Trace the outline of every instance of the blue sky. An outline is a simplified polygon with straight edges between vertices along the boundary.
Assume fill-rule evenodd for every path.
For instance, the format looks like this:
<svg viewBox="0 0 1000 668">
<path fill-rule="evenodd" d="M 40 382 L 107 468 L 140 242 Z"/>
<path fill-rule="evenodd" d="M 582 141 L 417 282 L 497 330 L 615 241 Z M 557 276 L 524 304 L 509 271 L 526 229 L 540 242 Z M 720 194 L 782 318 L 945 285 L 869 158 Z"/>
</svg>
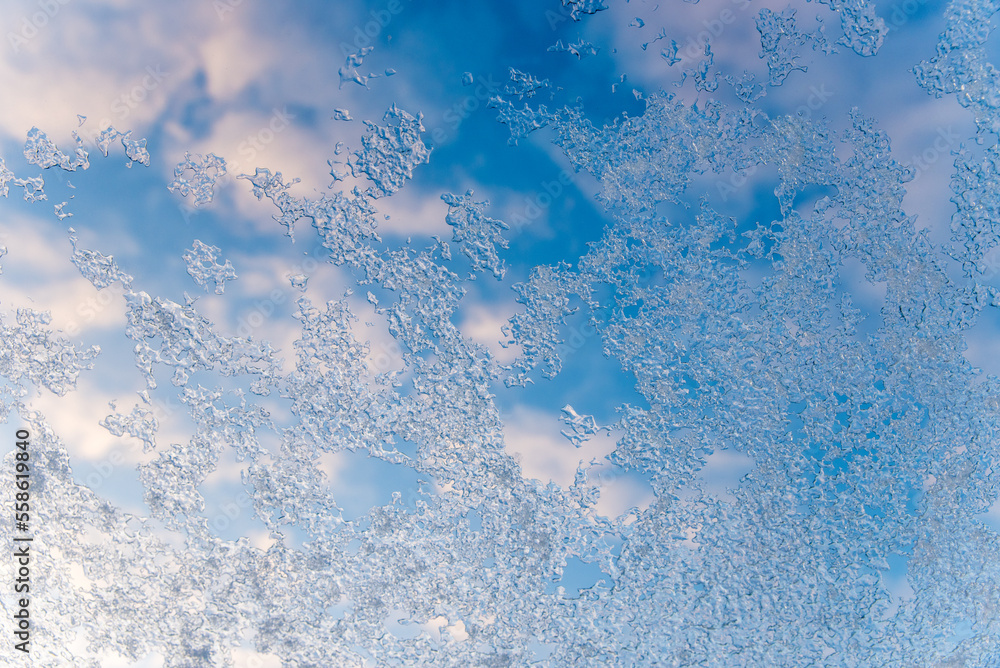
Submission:
<svg viewBox="0 0 1000 668">
<path fill-rule="evenodd" d="M 616 2 L 607 10 L 575 22 L 558 2 L 307 2 L 193 1 L 153 4 L 115 0 L 17 1 L 5 5 L 0 84 L 7 93 L 0 116 L 0 154 L 18 177 L 38 174 L 21 156 L 25 135 L 35 125 L 70 153 L 73 130 L 89 141 L 107 122 L 148 140 L 149 166 L 128 163 L 119 144 L 106 159 L 94 148 L 88 171 L 45 171 L 47 202 L 25 204 L 16 188 L 0 205 L 0 241 L 9 251 L 1 260 L 0 309 L 27 306 L 51 311 L 54 326 L 103 351 L 93 371 L 80 379 L 80 391 L 63 400 L 44 393 L 31 399 L 65 437 L 77 477 L 133 512 L 144 512 L 135 464 L 151 459 L 133 439 L 113 437 L 96 423 L 113 399 L 127 412 L 142 386 L 123 335 L 124 303 L 119 286 L 99 294 L 72 265 L 68 227 L 74 227 L 81 247 L 112 255 L 139 289 L 183 303 L 185 292 L 199 296 L 198 310 L 229 335 L 267 310 L 254 336 L 268 339 L 291 361 L 297 323 L 289 316 L 300 292 L 288 283 L 289 274 L 308 274 L 307 294 L 315 303 L 340 297 L 352 282 L 342 269 L 322 264 L 315 232 L 300 223 L 293 243 L 272 218 L 273 207 L 252 197 L 248 181 L 230 178 L 262 166 L 302 180 L 292 190 L 302 196 L 326 191 L 338 142 L 357 150 L 366 120 L 379 122 L 391 104 L 422 117 L 432 158 L 397 195 L 377 201 L 384 244 L 423 247 L 451 235 L 441 194 L 473 191 L 496 219 L 529 221 L 511 232 L 505 279 L 470 282 L 459 318 L 462 331 L 508 362 L 517 351 L 500 347 L 501 327 L 519 308 L 510 289 L 536 266 L 576 261 L 610 221 L 595 198 L 602 186 L 589 174 L 575 173 L 545 128 L 514 144 L 486 101 L 506 84 L 512 67 L 552 83 L 538 98 L 551 108 L 580 101 L 594 125 L 643 114 L 642 96 L 663 90 L 691 104 L 713 99 L 736 105 L 734 88 L 722 80 L 714 93 L 699 92 L 681 73 L 704 55 L 690 46 L 707 30 L 719 71 L 768 79 L 752 17 L 761 9 L 785 10 L 786 2 Z M 904 163 L 933 150 L 903 202 L 934 241 L 945 241 L 952 208 L 949 198 L 950 153 L 975 133 L 971 116 L 953 97 L 934 99 L 918 86 L 909 68 L 931 55 L 943 23 L 941 2 L 875 4 L 892 28 L 877 58 L 862 58 L 846 47 L 829 56 L 801 46 L 802 66 L 756 104 L 771 115 L 804 113 L 843 130 L 853 106 L 872 117 L 891 135 L 893 156 Z M 494 387 L 504 419 L 508 451 L 520 454 L 525 475 L 568 485 L 579 462 L 602 457 L 614 448 L 614 436 L 598 435 L 579 450 L 561 436 L 560 408 L 567 403 L 605 425 L 615 420 L 618 405 L 643 402 L 618 364 L 603 357 L 596 337 L 583 337 L 566 357 L 562 376 L 523 388 Z M 386 479 L 414 488 L 415 478 L 357 456 L 323 463 L 355 513 L 388 501 Z M 727 194 L 719 210 L 747 223 L 780 215 L 764 170 L 744 185 L 713 174 L 695 178 L 692 193 Z M 217 185 L 213 203 L 200 208 L 166 188 L 185 152 L 223 156 L 231 173 Z M 204 292 L 187 275 L 182 257 L 196 239 L 218 247 L 239 275 L 222 296 Z M 993 314 L 968 333 L 968 359 L 986 372 L 1000 372 L 1000 320 Z M 608 476 L 602 508 L 611 515 L 650 502 L 649 486 L 635 475 Z M 357 333 L 372 342 L 372 358 L 396 364 L 396 345 L 360 292 L 350 302 L 362 318 Z M 704 478 L 720 489 L 734 484 L 753 464 L 743 456 L 722 452 L 712 457 Z M 229 460 L 205 484 L 206 497 L 219 508 L 240 494 L 240 464 Z M 868 283 L 856 266 L 843 269 L 844 288 L 871 314 L 881 306 L 885 287 Z M 840 34 L 839 18 L 823 3 L 797 5 L 799 26 L 812 26 L 820 16 L 832 40 Z M 223 530 L 268 546 L 268 533 L 245 513 Z M 162 412 L 161 442 L 182 441 L 187 424 L 181 415 Z M 357 69 L 368 85 L 340 81 L 346 55 L 373 46 Z M 598 53 L 580 58 L 548 47 L 582 41 L 598 46 Z M 682 60 L 671 67 L 660 52 L 676 40 Z M 280 399 L 268 404 L 278 419 L 291 419 Z M 73 216 L 59 221 L 52 208 L 64 200 Z M 336 109 L 347 109 L 353 121 L 334 120 Z M 994 507 L 989 521 L 1000 527 L 1000 508 Z M 570 327 L 586 329 L 582 314 Z"/>
</svg>

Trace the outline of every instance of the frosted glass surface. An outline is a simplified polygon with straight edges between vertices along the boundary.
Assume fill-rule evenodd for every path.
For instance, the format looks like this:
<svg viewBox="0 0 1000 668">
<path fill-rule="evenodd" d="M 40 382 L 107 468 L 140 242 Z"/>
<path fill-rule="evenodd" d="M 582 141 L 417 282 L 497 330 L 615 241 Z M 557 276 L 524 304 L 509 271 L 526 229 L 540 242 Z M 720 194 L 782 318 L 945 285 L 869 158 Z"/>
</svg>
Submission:
<svg viewBox="0 0 1000 668">
<path fill-rule="evenodd" d="M 14 430 L 32 433 L 32 652 L 0 642 L 0 662 L 14 666 L 1000 666 L 1000 382 L 995 341 L 1000 334 L 1000 89 L 995 2 L 818 2 L 546 0 L 493 8 L 412 2 L 283 5 L 278 9 L 227 1 L 135 10 L 96 2 L 65 5 L 4 58 L 30 102 L 61 83 L 19 73 L 50 62 L 41 46 L 106 33 L 109 46 L 82 59 L 84 75 L 120 96 L 91 112 L 85 90 L 67 87 L 65 113 L 5 111 L 0 176 L 0 415 L 6 423 L 1 498 L 14 499 Z M 102 75 L 122 66 L 111 55 L 141 42 L 143 69 L 136 65 L 124 88 Z M 2 558 L 0 581 L 14 582 L 14 561 Z M 7 546 L 16 533 L 11 517 L 0 523 Z M 10 590 L 2 599 L 8 621 L 16 608 Z"/>
</svg>

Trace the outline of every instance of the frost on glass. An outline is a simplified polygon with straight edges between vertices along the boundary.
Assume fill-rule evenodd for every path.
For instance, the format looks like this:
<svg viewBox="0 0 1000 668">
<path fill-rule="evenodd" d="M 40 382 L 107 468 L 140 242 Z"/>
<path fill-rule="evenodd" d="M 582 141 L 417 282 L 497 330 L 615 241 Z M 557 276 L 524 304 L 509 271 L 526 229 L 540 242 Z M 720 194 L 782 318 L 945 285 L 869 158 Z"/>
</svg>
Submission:
<svg viewBox="0 0 1000 668">
<path fill-rule="evenodd" d="M 796 25 L 795 10 L 789 7 L 779 14 L 765 8 L 760 11 L 756 19 L 757 29 L 761 36 L 761 57 L 766 57 L 769 73 L 769 83 L 773 86 L 780 85 L 791 72 L 797 70 L 806 71 L 805 67 L 796 62 L 799 56 L 795 49 L 809 41 L 809 36 L 798 31 Z"/>
<path fill-rule="evenodd" d="M 356 284 L 336 298 L 317 302 L 303 272 L 286 275 L 298 299 L 281 322 L 296 329 L 284 361 L 266 339 L 224 333 L 187 297 L 183 303 L 148 293 L 109 256 L 77 245 L 68 259 L 99 290 L 120 282 L 131 355 L 145 383 L 138 397 L 121 398 L 94 420 L 111 436 L 138 439 L 146 456 L 137 470 L 149 516 L 125 513 L 76 477 L 63 437 L 24 401 L 32 392 L 70 393 L 101 351 L 75 346 L 51 329 L 49 316 L 25 308 L 0 323 L 0 408 L 31 426 L 37 512 L 36 665 L 93 666 L 104 652 L 135 662 L 154 653 L 169 667 L 231 665 L 232 648 L 242 642 L 291 666 L 388 665 L 485 666 L 831 666 L 996 665 L 1000 658 L 1000 538 L 980 518 L 998 499 L 1000 380 L 975 372 L 963 355 L 968 331 L 1000 298 L 979 280 L 984 254 L 997 245 L 996 148 L 959 151 L 955 160 L 953 239 L 937 249 L 902 206 L 913 171 L 892 159 L 890 139 L 864 112 L 852 112 L 841 131 L 801 116 L 770 115 L 750 106 L 762 89 L 750 75 L 733 80 L 741 104 L 648 93 L 642 114 L 598 127 L 580 105 L 547 108 L 534 97 L 552 84 L 512 69 L 508 86 L 489 101 L 515 140 L 546 126 L 571 166 L 596 178 L 608 226 L 575 262 L 536 267 L 512 291 L 520 310 L 506 324 L 503 341 L 518 354 L 502 363 L 457 326 L 472 280 L 504 277 L 509 229 L 472 195 L 441 194 L 452 239 L 393 246 L 377 234 L 378 200 L 394 196 L 430 157 L 420 117 L 391 106 L 381 125 L 367 121 L 361 145 L 345 163 L 364 186 L 299 196 L 282 174 L 261 166 L 236 181 L 272 207 L 276 230 L 315 234 L 328 261 Z M 569 326 L 583 319 L 595 333 L 593 343 L 632 379 L 638 396 L 608 425 L 566 403 L 560 415 L 564 436 L 579 447 L 602 431 L 617 439 L 605 467 L 649 481 L 653 502 L 615 519 L 599 514 L 599 466 L 581 463 L 571 485 L 529 479 L 507 449 L 496 394 L 562 374 Z M 981 140 L 997 130 L 994 71 L 981 48 L 993 6 L 954 3 L 938 55 L 914 69 L 919 83 L 934 94 L 955 95 L 975 114 Z M 421 482 L 355 518 L 332 487 L 322 461 L 353 454 L 409 471 Z M 704 175 L 747 175 L 764 166 L 773 170 L 777 220 L 746 221 L 725 213 L 726 189 L 698 185 Z M 880 45 L 884 27 L 865 3 L 836 2 L 850 48 L 867 56 Z M 184 259 L 192 278 L 218 293 L 235 276 L 221 249 L 196 241 Z M 725 498 L 699 478 L 711 456 L 726 450 L 754 464 Z M 243 464 L 241 499 L 214 511 L 204 487 L 225 456 Z M 399 351 L 399 368 L 371 364 L 376 344 L 359 336 L 363 305 L 373 306 Z M 797 68 L 782 39 L 767 40 L 791 15 L 759 14 L 773 86 Z M 860 263 L 869 282 L 886 285 L 879 313 L 864 314 L 842 281 L 845 262 Z M 250 513 L 275 542 L 266 550 L 224 535 L 217 519 Z M 213 176 L 188 156 L 172 187 L 209 198 Z M 36 132 L 25 151 L 42 170 L 75 164 Z M 103 154 L 119 138 L 130 160 L 148 164 L 145 142 L 109 128 L 97 138 Z M 900 560 L 913 596 L 892 599 L 886 578 Z M 692 76 L 698 93 L 714 90 L 708 50 Z M 570 571 L 582 563 L 602 574 L 582 587 L 569 587 Z M 184 438 L 160 437 L 163 408 L 185 428 Z M 363 52 L 349 57 L 340 80 L 360 82 Z M 602 10 L 604 3 L 563 1 L 576 18 Z M 0 187 L 26 184 L 0 164 Z M 290 416 L 270 415 L 264 398 L 282 402 Z M 804 207 L 795 203 L 807 188 L 825 193 Z"/>
<path fill-rule="evenodd" d="M 364 60 L 374 49 L 375 47 L 367 46 L 362 48 L 357 52 L 352 54 L 346 55 L 345 63 L 338 71 L 340 82 L 339 87 L 342 88 L 345 83 L 352 82 L 366 88 L 370 79 L 382 76 L 373 72 L 366 75 L 361 74 L 357 68 L 363 64 Z M 386 70 L 385 76 L 390 76 L 390 71 Z"/>
<path fill-rule="evenodd" d="M 208 245 L 201 241 L 196 239 L 192 247 L 184 252 L 183 257 L 187 268 L 187 272 L 195 281 L 198 285 L 207 291 L 213 287 L 215 294 L 224 294 L 226 282 L 234 280 L 238 277 L 232 264 L 227 259 L 223 265 L 218 262 L 218 257 L 221 252 L 220 248 Z"/>
<path fill-rule="evenodd" d="M 354 162 L 350 163 L 355 176 L 363 173 L 374 185 L 367 190 L 369 197 L 376 198 L 392 194 L 404 185 L 405 181 L 412 177 L 413 169 L 429 161 L 431 150 L 424 144 L 421 134 L 423 130 L 422 115 L 413 116 L 392 104 L 382 119 L 388 123 L 383 127 L 365 120 L 368 131 L 362 138 L 362 149 L 353 154 Z"/>
<path fill-rule="evenodd" d="M 872 3 L 861 0 L 817 0 L 821 3 L 829 5 L 830 9 L 840 14 L 843 35 L 838 42 L 863 56 L 871 56 L 877 53 L 889 31 L 883 19 L 878 16 Z"/>
<path fill-rule="evenodd" d="M 597 423 L 595 418 L 590 415 L 579 415 L 571 405 L 567 404 L 561 410 L 560 420 L 567 425 L 567 429 L 561 430 L 561 434 L 578 448 L 592 436 L 600 432 L 603 429 Z"/>
<path fill-rule="evenodd" d="M 193 195 L 193 202 L 195 207 L 212 202 L 214 195 L 214 188 L 217 180 L 226 175 L 227 171 L 225 160 L 211 153 L 204 157 L 197 155 L 193 156 L 189 153 L 185 153 L 185 159 L 174 168 L 174 181 L 167 186 L 171 192 L 176 192 L 185 197 Z"/>
<path fill-rule="evenodd" d="M 558 40 L 554 45 L 550 46 L 547 50 L 553 52 L 565 52 L 575 56 L 580 60 L 588 56 L 596 55 L 601 49 L 590 42 L 580 39 L 579 41 L 563 44 L 562 40 Z"/>
<path fill-rule="evenodd" d="M 75 131 L 73 136 L 77 144 L 73 158 L 61 152 L 55 144 L 49 139 L 45 133 L 40 131 L 37 127 L 33 127 L 28 133 L 24 151 L 25 157 L 30 164 L 38 165 L 44 169 L 49 167 L 58 166 L 66 171 L 74 171 L 78 168 L 86 170 L 89 166 L 89 156 L 83 145 L 83 141 Z"/>
<path fill-rule="evenodd" d="M 116 282 L 120 282 L 126 289 L 132 283 L 132 277 L 120 270 L 112 255 L 107 257 L 98 251 L 79 248 L 75 228 L 69 228 L 70 238 L 73 249 L 71 260 L 83 276 L 89 280 L 100 291 Z"/>
</svg>

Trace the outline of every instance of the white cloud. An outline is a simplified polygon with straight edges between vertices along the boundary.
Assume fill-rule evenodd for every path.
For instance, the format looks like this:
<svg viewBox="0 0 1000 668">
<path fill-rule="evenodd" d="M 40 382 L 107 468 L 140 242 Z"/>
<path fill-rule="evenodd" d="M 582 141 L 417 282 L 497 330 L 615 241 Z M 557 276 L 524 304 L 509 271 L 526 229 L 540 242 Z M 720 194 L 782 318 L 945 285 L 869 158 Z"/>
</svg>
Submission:
<svg viewBox="0 0 1000 668">
<path fill-rule="evenodd" d="M 390 233 L 402 236 L 435 235 L 444 240 L 450 240 L 452 236 L 452 228 L 444 221 L 448 212 L 448 207 L 439 197 L 440 193 L 426 193 L 407 185 L 392 196 L 378 200 L 376 204 L 379 214 L 377 231 Z"/>
<path fill-rule="evenodd" d="M 706 457 L 706 464 L 699 472 L 697 478 L 705 483 L 704 486 L 707 491 L 726 500 L 736 500 L 730 492 L 740 486 L 741 479 L 753 469 L 755 465 L 753 459 L 734 450 L 719 450 Z"/>
<path fill-rule="evenodd" d="M 629 474 L 623 475 L 602 460 L 615 449 L 616 436 L 603 431 L 593 436 L 579 448 L 575 448 L 560 432 L 565 426 L 556 416 L 537 409 L 521 405 L 514 408 L 504 419 L 503 431 L 506 451 L 518 459 L 525 477 L 539 480 L 544 483 L 553 482 L 565 490 L 573 484 L 579 464 L 598 463 L 589 473 L 589 482 L 598 484 L 601 492 L 597 507 L 599 513 L 608 517 L 619 517 L 633 508 L 644 509 L 653 500 L 652 489 L 641 477 Z"/>
<path fill-rule="evenodd" d="M 508 337 L 503 335 L 501 328 L 506 325 L 515 312 L 514 308 L 504 308 L 497 305 L 489 305 L 472 303 L 463 310 L 464 316 L 459 328 L 463 335 L 473 341 L 486 347 L 497 362 L 501 364 L 510 364 L 519 354 L 520 346 L 513 344 L 506 348 L 501 345 L 500 341 L 506 341 Z"/>
<path fill-rule="evenodd" d="M 0 57 L 0 84 L 7 90 L 17 90 L 19 94 L 6 100 L 4 114 L 0 115 L 0 132 L 20 140 L 29 128 L 36 125 L 56 136 L 68 137 L 70 130 L 76 128 L 76 113 L 89 118 L 82 131 L 84 135 L 101 130 L 97 124 L 111 122 L 118 130 L 135 129 L 140 134 L 161 114 L 178 86 L 189 77 L 195 66 L 191 46 L 216 22 L 203 20 L 212 13 L 207 3 L 189 3 L 184 12 L 173 6 L 142 8 L 127 3 L 113 9 L 101 11 L 92 3 L 70 3 L 63 5 L 20 49 L 5 48 Z M 38 10 L 37 4 L 25 2 L 20 4 L 26 16 Z"/>
<path fill-rule="evenodd" d="M 101 390 L 87 374 L 82 374 L 71 400 L 68 401 L 44 390 L 37 396 L 28 399 L 27 404 L 31 409 L 40 411 L 63 441 L 65 446 L 71 457 L 94 461 L 105 460 L 120 441 L 97 423 L 111 412 L 108 402 L 117 398 Z"/>
<path fill-rule="evenodd" d="M 234 668 L 279 668 L 283 665 L 280 657 L 274 654 L 268 653 L 266 654 L 255 651 L 249 645 L 244 647 L 237 647 L 232 650 L 232 658 Z"/>
<path fill-rule="evenodd" d="M 200 58 L 206 73 L 208 92 L 216 99 L 229 100 L 253 83 L 260 80 L 281 61 L 280 53 L 274 44 L 251 33 L 237 21 L 228 21 L 221 24 L 222 27 L 199 44 Z"/>
<path fill-rule="evenodd" d="M 49 311 L 52 317 L 51 329 L 62 331 L 74 341 L 88 332 L 124 327 L 125 321 L 125 308 L 122 285 L 116 283 L 102 290 L 98 289 L 85 278 L 71 261 L 72 249 L 68 235 L 53 222 L 37 218 L 11 214 L 0 225 L 0 244 L 7 246 L 8 252 L 0 261 L 4 272 L 2 278 L 5 285 L 0 309 L 12 313 L 18 308 L 29 308 L 39 311 Z M 81 242 L 79 246 L 86 248 L 87 244 Z"/>
</svg>

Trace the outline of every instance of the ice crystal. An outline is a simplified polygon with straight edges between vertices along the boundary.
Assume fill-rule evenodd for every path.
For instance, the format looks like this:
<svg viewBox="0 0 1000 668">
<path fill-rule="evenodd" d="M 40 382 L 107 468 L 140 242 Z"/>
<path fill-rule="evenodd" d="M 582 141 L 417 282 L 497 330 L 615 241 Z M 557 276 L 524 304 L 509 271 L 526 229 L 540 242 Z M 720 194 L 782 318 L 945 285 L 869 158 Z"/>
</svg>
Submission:
<svg viewBox="0 0 1000 668">
<path fill-rule="evenodd" d="M 197 312 L 191 304 L 182 305 L 167 299 L 150 297 L 146 292 L 125 292 L 127 322 L 126 335 L 136 343 L 134 350 L 137 367 L 143 375 L 149 389 L 156 389 L 157 383 L 153 373 L 155 364 L 161 364 L 173 370 L 172 383 L 177 386 L 185 385 L 191 372 L 202 370 L 216 370 L 224 376 L 243 375 L 255 375 L 254 390 L 262 394 L 269 393 L 266 384 L 273 374 L 278 363 L 269 344 L 255 342 L 249 337 L 224 337 L 213 330 L 212 323 Z"/>
<path fill-rule="evenodd" d="M 592 55 L 596 55 L 599 51 L 599 47 L 597 47 L 593 44 L 582 39 L 577 42 L 565 44 L 560 40 L 546 50 L 553 52 L 566 52 L 576 56 L 579 59 Z"/>
<path fill-rule="evenodd" d="M 84 169 L 89 168 L 89 159 L 87 151 L 83 147 L 83 141 L 74 131 L 73 136 L 76 141 L 75 158 L 71 159 L 68 155 L 61 152 L 45 133 L 40 131 L 37 127 L 33 127 L 28 133 L 24 149 L 24 154 L 29 164 L 35 164 L 45 169 L 56 166 L 66 171 L 75 171 L 79 168 Z"/>
<path fill-rule="evenodd" d="M 8 197 L 9 193 L 9 184 L 14 180 L 14 174 L 10 169 L 6 167 L 4 160 L 0 157 L 0 196 Z"/>
<path fill-rule="evenodd" d="M 560 420 L 569 427 L 560 433 L 578 448 L 593 435 L 597 434 L 602 429 L 596 422 L 595 417 L 588 415 L 579 415 L 571 405 L 567 404 L 561 410 Z"/>
<path fill-rule="evenodd" d="M 745 102 L 750 103 L 755 102 L 766 94 L 764 86 L 756 82 L 755 77 L 751 72 L 744 71 L 743 75 L 738 79 L 729 74 L 726 79 L 734 88 L 738 97 Z"/>
<path fill-rule="evenodd" d="M 429 160 L 430 150 L 423 142 L 420 134 L 424 131 L 421 114 L 415 117 L 393 105 L 386 112 L 382 120 L 389 122 L 383 127 L 367 121 L 368 132 L 362 139 L 362 149 L 354 154 L 356 161 L 351 164 L 353 168 L 367 176 L 374 184 L 369 193 L 374 197 L 390 195 L 400 188 L 407 179 L 411 178 L 413 169 Z"/>
<path fill-rule="evenodd" d="M 118 139 L 125 150 L 126 157 L 130 160 L 125 164 L 130 167 L 136 162 L 148 167 L 150 163 L 150 156 L 146 148 L 147 142 L 146 138 L 132 139 L 132 131 L 122 132 L 109 125 L 99 133 L 94 139 L 98 148 L 105 157 L 109 156 L 110 147 Z"/>
<path fill-rule="evenodd" d="M 374 49 L 374 47 L 369 46 L 361 48 L 358 52 L 346 56 L 345 63 L 338 71 L 340 82 L 339 87 L 342 88 L 345 82 L 353 82 L 363 87 L 367 88 L 369 79 L 376 78 L 380 75 L 371 73 L 367 75 L 363 75 L 358 72 L 357 68 L 362 65 L 364 60 Z"/>
<path fill-rule="evenodd" d="M 92 361 L 101 351 L 96 345 L 84 350 L 78 350 L 66 339 L 54 336 L 48 329 L 51 319 L 50 314 L 29 309 L 17 309 L 15 323 L 0 322 L 3 344 L 0 350 L 0 374 L 11 384 L 0 387 L 0 404 L 7 412 L 15 406 L 15 401 L 21 399 L 27 395 L 31 386 L 44 388 L 58 396 L 63 396 L 75 388 L 80 373 L 92 367 Z"/>
<path fill-rule="evenodd" d="M 158 420 L 150 409 L 135 405 L 129 415 L 123 415 L 116 412 L 105 417 L 99 424 L 107 429 L 112 435 L 119 436 L 128 435 L 139 439 L 144 443 L 143 451 L 152 451 L 156 448 L 155 436 L 158 429 Z M 111 409 L 116 411 L 116 407 L 112 402 Z"/>
<path fill-rule="evenodd" d="M 207 291 L 213 283 L 215 294 L 223 295 L 225 288 L 225 282 L 237 279 L 234 267 L 227 259 L 224 264 L 218 264 L 217 259 L 222 250 L 217 247 L 208 245 L 196 239 L 191 249 L 186 250 L 183 255 L 188 274 L 194 279 L 196 283 Z"/>
<path fill-rule="evenodd" d="M 137 468 L 145 506 L 140 516 L 121 511 L 81 473 L 65 439 L 26 398 L 43 390 L 61 398 L 92 368 L 99 348 L 81 349 L 50 331 L 51 316 L 28 309 L 0 316 L 0 410 L 17 413 L 32 433 L 36 665 L 96 666 L 104 650 L 135 663 L 152 653 L 167 667 L 230 665 L 233 646 L 244 642 L 293 666 L 995 666 L 1000 658 L 1000 538 L 981 516 L 998 502 L 1000 380 L 975 371 L 965 357 L 969 331 L 1000 303 L 1000 292 L 978 279 L 989 251 L 998 247 L 996 143 L 955 151 L 952 237 L 942 249 L 903 206 L 913 171 L 895 160 L 888 134 L 858 109 L 837 125 L 753 108 L 764 87 L 747 73 L 718 72 L 712 52 L 682 75 L 695 79 L 695 103 L 663 92 L 641 94 L 642 113 L 595 125 L 584 102 L 550 109 L 537 102 L 553 86 L 512 69 L 510 83 L 489 101 L 514 140 L 542 128 L 570 167 L 599 182 L 596 200 L 606 222 L 570 262 L 543 264 L 512 286 L 516 312 L 506 321 L 504 363 L 465 333 L 462 314 L 482 275 L 504 279 L 508 228 L 485 200 L 443 193 L 452 239 L 402 244 L 375 233 L 385 199 L 395 196 L 430 158 L 420 118 L 392 106 L 345 163 L 371 185 L 301 196 L 279 172 L 258 168 L 238 182 L 274 210 L 273 218 L 291 237 L 296 224 L 311 224 L 324 258 L 350 286 L 315 303 L 304 290 L 311 269 L 291 269 L 290 285 L 303 293 L 283 311 L 273 307 L 230 337 L 185 296 L 185 304 L 144 291 L 110 256 L 74 246 L 69 260 L 98 290 L 121 283 L 126 308 L 124 333 L 145 386 L 138 402 L 114 403 L 93 418 L 109 438 L 135 439 L 144 446 Z M 606 461 L 580 463 L 569 483 L 532 479 L 507 448 L 504 401 L 532 395 L 523 386 L 569 374 L 572 402 L 602 416 L 582 415 L 563 397 L 562 432 L 577 448 L 599 432 L 616 435 Z M 940 47 L 915 69 L 917 80 L 931 94 L 955 95 L 974 117 L 983 144 L 997 128 L 996 70 L 988 63 L 985 30 L 997 7 L 956 0 L 947 11 Z M 352 491 L 344 492 L 329 480 L 334 467 L 355 457 L 413 477 L 392 496 L 354 512 Z M 756 15 L 772 86 L 798 68 L 795 49 L 805 43 L 791 12 Z M 885 27 L 864 1 L 827 1 L 842 16 L 845 43 L 858 54 L 874 55 Z M 236 276 L 221 249 L 196 240 L 184 256 L 188 271 L 201 287 L 222 287 Z M 601 504 L 602 477 L 644 480 L 652 490 L 649 502 L 607 518 Z M 599 391 L 577 400 L 577 378 L 605 373 L 593 361 L 617 366 L 635 393 L 613 405 Z M 170 188 L 208 200 L 219 170 L 187 155 Z M 734 215 L 729 196 L 757 171 L 768 174 L 757 208 Z M 44 169 L 74 164 L 41 134 L 29 135 L 28 161 Z M 724 494 L 705 479 L 710 462 L 727 457 L 750 463 Z M 857 305 L 845 267 L 860 267 L 867 283 L 885 288 L 875 310 Z M 130 160 L 149 164 L 143 141 L 107 128 L 97 141 L 106 156 L 110 143 L 120 138 Z M 238 492 L 218 505 L 208 491 L 234 460 L 240 466 Z M 251 518 L 265 529 L 269 548 L 229 534 L 231 523 Z M 41 200 L 42 180 L 19 179 L 0 163 L 0 187 L 19 186 Z M 903 564 L 911 595 L 891 601 L 889 574 Z M 574 20 L 605 9 L 604 2 L 562 0 Z M 262 334 L 292 330 L 286 365 Z M 340 79 L 365 84 L 357 70 L 370 48 L 348 57 Z M 375 312 L 385 340 L 365 340 L 360 314 Z M 599 573 L 574 587 L 573 572 Z M 11 475 L 0 483 L 5 498 L 14 492 Z"/>
<path fill-rule="evenodd" d="M 562 0 L 563 6 L 569 8 L 571 18 L 575 21 L 581 20 L 581 15 L 590 15 L 595 14 L 608 8 L 604 0 Z"/>
<path fill-rule="evenodd" d="M 531 133 L 548 125 L 550 117 L 543 104 L 536 108 L 532 108 L 525 104 L 521 109 L 517 109 L 510 100 L 495 95 L 489 101 L 489 107 L 498 109 L 497 120 L 501 123 L 509 126 L 511 134 L 510 144 L 515 144 L 517 140 L 525 137 Z"/>
<path fill-rule="evenodd" d="M 829 5 L 832 10 L 840 14 L 844 36 L 838 41 L 863 56 L 872 56 L 877 53 L 889 31 L 883 19 L 876 15 L 873 5 L 864 0 L 817 0 L 822 3 Z"/>
<path fill-rule="evenodd" d="M 552 86 L 548 80 L 541 80 L 528 73 L 523 72 L 513 68 L 509 68 L 509 81 L 504 87 L 504 92 L 510 95 L 515 95 L 520 99 L 533 97 L 540 91 L 548 89 Z"/>
<path fill-rule="evenodd" d="M 132 140 L 132 131 L 129 131 L 120 136 L 121 142 L 130 161 L 126 166 L 131 167 L 133 163 L 137 162 L 145 166 L 149 166 L 150 162 L 150 157 L 146 147 L 147 140 L 143 138 Z"/>
<path fill-rule="evenodd" d="M 650 45 L 667 38 L 666 28 L 661 28 L 657 35 L 651 41 L 642 43 L 641 47 L 643 51 L 647 50 Z M 676 53 L 676 43 L 673 39 L 671 41 L 674 48 L 674 52 Z"/>
<path fill-rule="evenodd" d="M 30 178 L 13 178 L 11 182 L 13 185 L 22 187 L 24 200 L 32 203 L 46 200 L 47 196 L 44 191 L 44 180 L 41 176 Z"/>
<path fill-rule="evenodd" d="M 63 220 L 66 218 L 74 216 L 69 212 L 65 212 L 64 209 L 69 203 L 65 201 L 54 206 L 54 213 L 59 220 Z"/>
<path fill-rule="evenodd" d="M 210 203 L 214 197 L 214 188 L 217 180 L 225 175 L 227 171 L 225 160 L 211 153 L 204 157 L 200 155 L 193 156 L 186 152 L 185 159 L 174 168 L 174 179 L 167 187 L 172 192 L 176 192 L 185 197 L 193 194 L 195 207 Z M 191 172 L 190 176 L 186 176 L 186 172 Z"/>
<path fill-rule="evenodd" d="M 133 280 L 131 276 L 121 271 L 117 264 L 112 256 L 106 256 L 97 251 L 84 249 L 80 249 L 77 244 L 78 240 L 74 228 L 69 229 L 70 238 L 73 248 L 71 259 L 83 276 L 89 280 L 98 290 L 105 289 L 117 281 L 127 288 Z"/>
<path fill-rule="evenodd" d="M 688 69 L 684 70 L 682 78 L 676 85 L 680 87 L 689 76 L 693 78 L 695 87 L 697 91 L 714 92 L 718 87 L 718 72 L 710 72 L 710 68 L 714 65 L 714 53 L 712 52 L 710 44 L 706 42 L 704 51 L 705 59 L 700 61 L 695 69 Z M 619 83 L 624 83 L 627 75 L 623 75 Z M 613 92 L 617 86 L 613 84 L 612 88 Z"/>
<path fill-rule="evenodd" d="M 809 41 L 809 36 L 798 31 L 795 19 L 795 10 L 789 7 L 778 14 L 767 8 L 760 10 L 756 20 L 757 29 L 761 36 L 761 57 L 766 59 L 769 72 L 769 83 L 772 87 L 781 85 L 790 73 L 797 70 L 805 72 L 807 68 L 797 63 L 799 55 L 795 49 Z"/>
<path fill-rule="evenodd" d="M 484 215 L 484 209 L 488 202 L 472 202 L 472 191 L 468 191 L 464 197 L 458 197 L 450 194 L 442 195 L 442 199 L 450 207 L 445 221 L 454 228 L 453 241 L 459 243 L 460 250 L 470 261 L 475 271 L 489 270 L 498 279 L 503 278 L 504 272 L 503 264 L 497 253 L 497 247 L 507 248 L 507 241 L 501 236 L 501 231 L 509 228 L 504 222 L 492 219 Z"/>
</svg>

